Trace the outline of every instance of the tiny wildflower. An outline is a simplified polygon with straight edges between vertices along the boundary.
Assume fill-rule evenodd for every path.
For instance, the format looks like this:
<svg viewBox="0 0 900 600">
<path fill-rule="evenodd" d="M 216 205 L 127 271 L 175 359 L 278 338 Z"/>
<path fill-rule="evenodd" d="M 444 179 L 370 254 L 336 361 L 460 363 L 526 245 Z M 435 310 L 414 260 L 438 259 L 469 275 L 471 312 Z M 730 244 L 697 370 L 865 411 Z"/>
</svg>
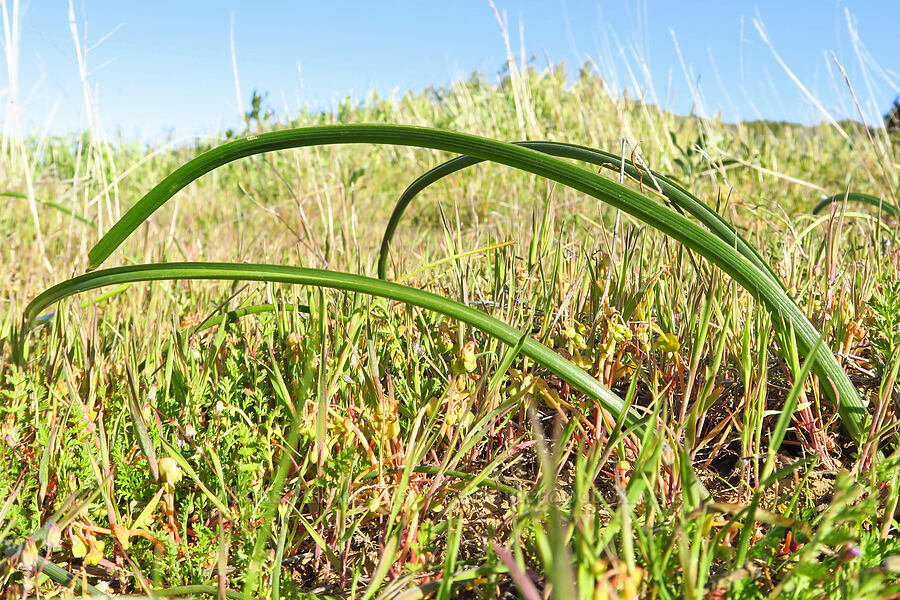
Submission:
<svg viewBox="0 0 900 600">
<path fill-rule="evenodd" d="M 175 459 L 170 457 L 164 457 L 158 460 L 160 475 L 166 488 L 172 489 L 181 479 L 183 475 L 182 471 Z"/>
<path fill-rule="evenodd" d="M 657 338 L 657 348 L 661 351 L 667 353 L 674 353 L 678 352 L 680 348 L 680 344 L 676 335 L 671 333 L 662 333 Z"/>
</svg>

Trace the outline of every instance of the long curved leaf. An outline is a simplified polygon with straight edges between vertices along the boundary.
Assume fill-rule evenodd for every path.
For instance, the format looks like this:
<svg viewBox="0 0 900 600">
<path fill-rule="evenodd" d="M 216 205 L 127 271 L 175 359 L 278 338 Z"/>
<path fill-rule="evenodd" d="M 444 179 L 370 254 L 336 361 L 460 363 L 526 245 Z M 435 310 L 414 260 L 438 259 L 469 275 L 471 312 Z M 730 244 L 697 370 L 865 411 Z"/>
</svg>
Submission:
<svg viewBox="0 0 900 600">
<path fill-rule="evenodd" d="M 778 282 L 762 272 L 760 268 L 720 238 L 676 212 L 630 189 L 589 170 L 531 149 L 476 136 L 428 128 L 396 125 L 365 124 L 321 126 L 270 132 L 231 142 L 204 153 L 180 167 L 147 193 L 101 239 L 89 253 L 89 266 L 96 268 L 148 217 L 177 192 L 199 177 L 224 164 L 250 155 L 290 148 L 347 143 L 372 143 L 424 147 L 467 155 L 503 164 L 548 178 L 593 196 L 629 214 L 669 235 L 722 269 L 763 302 L 773 314 L 792 323 L 802 353 L 815 357 L 815 371 L 822 379 L 825 392 L 837 406 L 845 428 L 858 443 L 862 442 L 865 432 L 866 406 L 831 351 L 824 347 L 813 350 L 818 333 Z"/>
<path fill-rule="evenodd" d="M 812 208 L 812 214 L 818 214 L 833 202 L 854 201 L 865 203 L 874 206 L 886 214 L 896 218 L 900 218 L 900 211 L 893 205 L 877 197 L 867 194 L 854 192 L 837 194 L 824 198 Z"/>
<path fill-rule="evenodd" d="M 664 175 L 651 170 L 650 174 L 656 179 L 665 197 L 677 207 L 686 211 L 705 225 L 718 237 L 731 246 L 780 285 L 780 280 L 768 264 L 750 244 L 726 221 L 698 198 Z M 403 214 L 416 195 L 437 181 L 456 172 L 484 161 L 472 156 L 458 156 L 432 169 L 414 181 L 399 198 L 385 229 L 379 254 L 378 269 L 379 278 L 385 279 L 389 247 Z M 513 144 L 555 156 L 580 160 L 599 166 L 610 165 L 617 170 L 621 167 L 622 159 L 614 154 L 585 146 L 559 142 L 537 141 L 522 141 Z M 626 161 L 624 169 L 633 178 L 646 181 L 649 188 L 652 182 L 644 179 L 644 172 L 633 164 Z"/>
<path fill-rule="evenodd" d="M 514 348 L 521 341 L 521 352 L 596 401 L 617 418 L 623 414 L 623 403 L 616 395 L 584 371 L 558 354 L 512 327 L 483 312 L 447 298 L 411 287 L 353 274 L 279 265 L 218 263 L 161 263 L 119 267 L 91 272 L 62 282 L 43 292 L 26 307 L 25 317 L 28 322 L 33 322 L 44 309 L 67 297 L 105 286 L 147 281 L 192 279 L 209 280 L 263 281 L 331 288 L 383 297 L 437 312 L 468 324 Z M 626 415 L 626 423 L 633 426 L 640 420 L 635 412 L 629 411 Z"/>
</svg>

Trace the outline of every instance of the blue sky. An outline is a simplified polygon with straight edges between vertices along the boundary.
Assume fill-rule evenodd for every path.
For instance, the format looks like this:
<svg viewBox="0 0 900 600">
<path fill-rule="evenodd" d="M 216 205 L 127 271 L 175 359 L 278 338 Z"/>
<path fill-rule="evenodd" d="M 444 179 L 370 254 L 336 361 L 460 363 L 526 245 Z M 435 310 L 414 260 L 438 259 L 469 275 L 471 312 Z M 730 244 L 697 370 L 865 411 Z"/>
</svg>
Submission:
<svg viewBox="0 0 900 600">
<path fill-rule="evenodd" d="M 373 87 L 382 94 L 447 84 L 478 70 L 494 78 L 506 60 L 500 29 L 488 0 L 418 1 L 191 1 L 128 2 L 101 0 L 74 0 L 76 23 L 87 48 L 88 82 L 106 132 L 146 141 L 220 131 L 239 123 L 230 41 L 231 19 L 242 101 L 246 105 L 253 89 L 269 92 L 269 102 L 276 110 L 294 113 L 301 107 L 327 108 L 349 93 L 359 100 Z M 762 24 L 774 49 L 826 111 L 838 118 L 856 118 L 856 110 L 830 52 L 844 65 L 868 119 L 877 119 L 900 91 L 900 2 L 874 0 L 766 1 L 757 2 L 640 0 L 592 1 L 571 0 L 529 1 L 494 0 L 498 10 L 506 17 L 514 53 L 523 47 L 536 66 L 565 61 L 571 73 L 590 57 L 610 83 L 635 93 L 630 67 L 640 88 L 649 93 L 650 83 L 659 103 L 682 114 L 692 110 L 692 88 L 701 90 L 707 115 L 720 111 L 727 120 L 770 118 L 812 123 L 824 119 L 821 110 L 790 79 L 758 32 L 754 20 Z M 55 133 L 84 128 L 83 95 L 68 16 L 68 3 L 63 0 L 20 0 L 19 97 L 24 127 Z M 0 102 L 8 103 L 7 71 L 0 66 Z M 854 43 L 854 30 L 865 49 L 860 53 Z M 685 64 L 682 68 L 672 31 Z M 643 74 L 641 62 L 646 62 L 649 80 Z"/>
</svg>

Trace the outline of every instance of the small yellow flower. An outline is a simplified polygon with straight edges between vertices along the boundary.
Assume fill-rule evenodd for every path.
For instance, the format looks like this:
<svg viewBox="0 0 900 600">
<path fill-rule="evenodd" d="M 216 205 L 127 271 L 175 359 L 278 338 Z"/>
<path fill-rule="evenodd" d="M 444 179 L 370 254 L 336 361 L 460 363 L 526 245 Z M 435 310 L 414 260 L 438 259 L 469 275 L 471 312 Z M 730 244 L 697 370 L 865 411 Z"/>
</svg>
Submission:
<svg viewBox="0 0 900 600">
<path fill-rule="evenodd" d="M 454 361 L 452 366 L 454 374 L 472 373 L 477 367 L 477 358 L 475 350 L 475 341 L 469 341 L 463 348 L 458 358 Z"/>
<path fill-rule="evenodd" d="M 610 319 L 608 329 L 610 338 L 615 343 L 623 342 L 632 339 L 632 333 L 625 322 L 622 319 L 620 315 L 616 314 Z"/>
<path fill-rule="evenodd" d="M 158 463 L 159 467 L 160 475 L 164 485 L 171 490 L 181 479 L 183 475 L 182 471 L 175 459 L 170 457 L 164 457 L 159 459 Z"/>
<path fill-rule="evenodd" d="M 439 353 L 444 354 L 450 352 L 455 346 L 452 333 L 445 324 L 441 324 L 438 328 L 436 338 L 436 346 Z"/>
<path fill-rule="evenodd" d="M 102 540 L 93 539 L 88 551 L 84 558 L 85 563 L 90 566 L 96 566 L 104 556 L 105 542 Z"/>
<path fill-rule="evenodd" d="M 662 333 L 657 338 L 656 344 L 658 349 L 663 352 L 670 353 L 678 352 L 680 348 L 680 344 L 676 335 L 671 333 Z"/>
</svg>

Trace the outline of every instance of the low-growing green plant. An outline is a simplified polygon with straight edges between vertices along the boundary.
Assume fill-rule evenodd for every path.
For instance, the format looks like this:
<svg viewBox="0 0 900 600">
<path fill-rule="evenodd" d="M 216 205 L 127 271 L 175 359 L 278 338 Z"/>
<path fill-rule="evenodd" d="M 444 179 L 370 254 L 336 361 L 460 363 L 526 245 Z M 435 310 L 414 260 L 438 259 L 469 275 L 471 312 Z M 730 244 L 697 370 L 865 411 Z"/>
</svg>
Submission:
<svg viewBox="0 0 900 600">
<path fill-rule="evenodd" d="M 577 534 L 562 525 L 564 513 L 549 503 L 546 514 L 533 515 L 532 553 L 545 562 L 550 585 L 563 595 L 574 580 L 583 594 L 601 584 L 596 574 L 582 569 L 576 578 L 567 570 L 569 548 L 576 548 L 582 568 L 613 536 L 621 535 L 626 550 L 624 562 L 616 562 L 617 586 L 629 590 L 638 584 L 642 572 L 634 561 L 630 515 L 639 503 L 654 503 L 656 489 L 674 503 L 674 490 L 683 489 L 680 502 L 688 511 L 701 510 L 709 497 L 678 438 L 655 438 L 660 432 L 654 425 L 661 418 L 658 402 L 654 413 L 642 417 L 633 406 L 633 387 L 625 401 L 572 361 L 574 351 L 588 350 L 584 338 L 589 332 L 571 325 L 557 337 L 572 360 L 485 312 L 456 301 L 407 286 L 342 272 L 270 264 L 188 262 L 129 265 L 95 271 L 149 217 L 188 183 L 236 159 L 296 147 L 364 143 L 415 146 L 464 154 L 423 176 L 401 197 L 389 222 L 378 267 L 384 278 L 388 249 L 402 213 L 417 192 L 446 175 L 485 159 L 530 172 L 577 189 L 629 214 L 679 241 L 685 247 L 720 268 L 772 313 L 771 322 L 779 329 L 787 364 L 796 380 L 789 408 L 777 425 L 777 443 L 770 449 L 760 476 L 765 487 L 755 493 L 750 508 L 740 514 L 753 524 L 761 491 L 772 482 L 774 453 L 782 441 L 809 368 L 819 376 L 822 392 L 837 406 L 844 427 L 859 445 L 866 441 L 867 406 L 805 312 L 786 291 L 786 287 L 750 243 L 705 203 L 663 175 L 629 164 L 622 157 L 566 143 L 526 142 L 517 145 L 442 130 L 394 125 L 336 125 L 269 132 L 234 141 L 194 157 L 159 183 L 119 219 L 88 253 L 92 271 L 61 282 L 37 296 L 26 309 L 19 342 L 20 359 L 26 352 L 28 330 L 46 308 L 69 296 L 102 287 L 163 280 L 259 281 L 339 290 L 380 297 L 446 315 L 456 323 L 464 323 L 508 346 L 487 389 L 496 390 L 518 355 L 555 375 L 564 384 L 596 402 L 596 425 L 573 417 L 556 441 L 554 453 L 538 447 L 543 483 L 532 492 L 549 496 L 557 485 L 556 468 L 576 433 L 590 431 L 598 440 L 603 430 L 610 447 L 598 446 L 587 463 L 577 462 L 582 478 L 569 518 L 604 502 L 589 491 L 587 475 L 604 467 L 613 450 L 623 459 L 633 448 L 633 463 L 619 474 L 624 495 L 618 507 L 609 511 L 617 516 L 597 539 L 587 532 L 599 530 L 599 523 L 588 518 L 577 525 Z M 281 449 L 272 484 L 264 495 L 248 471 L 236 483 L 262 506 L 262 521 L 252 548 L 244 549 L 247 571 L 242 577 L 245 595 L 256 593 L 265 545 L 277 517 L 288 471 L 299 461 L 327 479 L 330 468 L 336 473 L 353 470 L 353 454 L 343 462 L 325 451 L 333 434 L 329 403 L 329 316 L 324 295 L 307 305 L 312 344 L 303 351 L 304 364 L 295 378 L 287 376 L 274 360 L 271 392 L 283 399 L 284 411 L 280 414 L 291 421 L 288 428 L 256 414 L 271 429 L 261 439 L 278 439 Z M 436 419 L 436 412 L 408 408 L 412 428 L 404 462 L 397 465 L 399 491 L 387 506 L 389 524 L 382 541 L 383 554 L 362 596 L 371 599 L 396 560 L 410 560 L 427 549 L 428 535 L 415 544 L 419 509 L 415 502 L 431 503 L 442 478 L 454 477 L 451 463 L 441 465 L 427 494 L 417 476 L 431 474 L 419 468 L 438 431 L 423 440 L 415 438 L 425 419 Z M 225 348 L 227 319 L 272 310 L 274 304 L 239 309 L 206 322 L 194 323 L 192 332 L 217 329 L 207 355 L 191 362 L 177 356 L 193 350 L 177 344 L 168 350 L 169 361 L 195 365 L 196 372 L 175 376 L 179 371 L 167 365 L 173 387 L 188 403 L 194 392 L 202 397 L 222 347 Z M 378 364 L 372 363 L 367 381 L 375 429 L 370 433 L 347 420 L 346 434 L 366 440 L 368 451 L 384 462 L 393 452 L 391 441 L 400 435 L 393 392 L 384 391 Z M 228 448 L 203 453 L 211 463 L 206 476 L 190 465 L 182 451 L 160 438 L 168 460 L 203 490 L 202 501 L 230 519 L 238 517 L 230 510 L 220 465 L 224 460 L 240 466 L 240 457 L 228 456 Z M 647 548 L 648 557 L 663 552 L 665 560 L 655 563 L 650 558 L 644 568 L 662 582 L 665 574 L 679 568 L 689 589 L 706 588 L 706 568 L 696 567 L 698 558 L 685 553 L 705 534 L 699 522 L 681 522 L 670 533 L 682 539 L 678 557 L 666 550 Z M 461 339 L 446 347 L 458 356 L 454 360 L 453 376 L 464 380 L 479 371 L 478 340 Z M 333 543 L 354 536 L 350 531 L 333 538 L 320 531 L 321 523 L 299 520 L 333 570 L 343 566 Z M 609 166 L 636 179 L 642 190 L 650 189 L 663 198 L 661 202 L 558 156 Z M 139 414 L 136 396 L 132 416 L 142 449 L 153 464 L 153 448 L 160 448 Z M 665 368 L 682 373 L 677 337 L 661 331 L 656 349 L 675 362 Z M 458 534 L 447 537 L 450 544 L 442 568 L 448 577 L 457 567 Z M 734 564 L 743 569 L 754 540 L 749 529 L 744 529 Z M 229 363 L 226 351 L 225 373 L 218 381 L 225 388 L 239 384 L 242 369 Z M 504 564 L 526 585 L 522 561 L 500 548 Z M 432 588 L 446 598 L 455 583 L 464 579 L 459 572 Z M 197 549 L 207 553 L 214 550 L 212 530 L 196 536 Z M 555 403 L 564 401 L 546 386 L 523 385 L 518 395 L 537 389 Z M 470 393 L 452 388 L 443 402 L 471 401 Z M 168 500 L 169 528 L 176 537 L 179 529 L 173 501 Z M 240 444 L 250 456 L 258 433 L 246 431 Z M 314 398 L 314 412 L 308 422 L 297 399 Z M 307 456 L 292 456 L 304 434 L 311 440 Z M 651 547 L 654 534 L 647 521 L 637 539 Z M 442 430 L 451 440 L 461 430 L 448 417 Z M 139 497 L 141 480 L 121 481 Z M 219 481 L 218 490 L 202 482 L 211 476 Z M 193 392 L 183 383 L 186 379 L 202 386 Z M 713 552 L 702 555 L 703 565 L 711 565 Z M 631 310 L 636 311 L 645 299 L 636 296 Z M 726 337 L 719 337 L 719 356 L 724 352 Z M 353 350 L 348 347 L 339 360 L 348 360 Z M 669 508 L 653 506 L 662 518 Z M 171 498 L 177 481 L 172 479 L 167 498 Z M 682 211 L 694 216 L 705 228 L 684 216 Z M 688 366 L 693 373 L 698 369 L 698 359 Z M 462 414 L 466 408 L 449 410 L 447 414 Z M 475 437 L 461 444 L 471 449 Z M 411 506 L 407 491 L 416 490 Z M 285 381 L 297 382 L 292 393 Z M 453 462 L 464 460 L 462 448 Z M 360 336 L 361 322 L 351 329 Z M 539 337 L 549 341 L 550 329 Z M 553 277 L 559 272 L 559 252 Z M 611 418 L 603 424 L 603 411 Z"/>
<path fill-rule="evenodd" d="M 151 148 L 89 133 L 24 139 L 24 150 L 0 154 L 2 185 L 16 199 L 0 209 L 6 235 L 0 265 L 0 587 L 14 597 L 74 592 L 174 595 L 307 598 L 472 597 L 764 598 L 879 597 L 897 592 L 896 508 L 898 504 L 896 380 L 900 353 L 891 354 L 897 237 L 887 206 L 806 214 L 826 190 L 858 190 L 896 205 L 896 136 L 849 121 L 812 127 L 766 121 L 733 124 L 678 115 L 620 96 L 588 65 L 573 79 L 562 68 L 509 70 L 496 86 L 480 75 L 447 87 L 386 98 L 344 99 L 332 110 L 279 114 L 254 92 L 243 131 Z M 159 206 L 111 255 L 120 264 L 152 263 L 126 277 L 161 277 L 153 285 L 124 284 L 58 305 L 33 321 L 38 329 L 22 338 L 21 312 L 41 291 L 87 266 L 90 245 L 148 188 L 222 143 L 268 130 L 365 122 L 415 123 L 497 139 L 578 140 L 524 143 L 551 156 L 444 136 L 440 152 L 403 145 L 410 132 L 320 130 L 323 139 L 369 142 L 254 154 L 217 167 Z M 622 209 L 636 197 L 685 218 L 652 213 L 692 239 L 705 230 L 736 264 L 774 283 L 814 328 L 805 347 L 795 320 L 692 249 Z M 377 274 L 454 301 L 462 320 L 393 299 L 408 288 L 384 287 L 390 297 L 323 289 L 336 272 L 373 273 Z M 162 281 L 171 265 L 206 279 L 208 268 L 186 261 L 240 262 L 262 279 L 272 264 L 312 267 L 290 285 L 261 281 Z M 860 438 L 829 397 L 834 380 L 822 376 L 821 354 L 829 349 L 869 408 Z M 581 382 L 606 400 L 599 402 L 527 355 L 559 356 L 584 371 Z M 511 160 L 584 181 L 580 191 L 508 166 Z M 510 326 L 499 340 L 467 323 L 481 314 Z M 633 152 L 605 153 L 589 147 L 619 148 L 623 135 L 639 141 Z M 390 201 L 432 156 L 439 165 Z M 48 266 L 31 246 L 39 233 L 53 262 Z M 107 281 L 104 269 L 77 281 L 84 287 Z M 353 290 L 379 282 L 351 275 Z M 255 152 L 246 139 L 226 151 Z M 23 160 L 32 168 L 32 186 L 23 180 Z M 253 277 L 223 265 L 230 278 Z M 157 201 L 176 190 L 155 188 Z M 489 164 L 499 149 L 505 163 Z"/>
<path fill-rule="evenodd" d="M 704 223 L 716 226 L 711 234 L 667 207 L 583 168 L 513 145 L 468 135 L 430 129 L 387 125 L 347 125 L 271 132 L 235 141 L 203 154 L 175 171 L 149 192 L 118 221 L 89 252 L 90 267 L 96 269 L 145 220 L 167 200 L 193 180 L 238 158 L 281 149 L 328 144 L 375 143 L 419 146 L 465 153 L 482 160 L 492 160 L 550 178 L 592 195 L 631 214 L 675 238 L 727 272 L 794 328 L 802 351 L 811 352 L 816 331 L 767 267 L 754 263 L 733 248 L 738 247 L 758 261 L 758 256 L 725 224 L 701 203 L 682 190 L 673 187 L 669 197 L 680 199 L 679 206 L 694 208 L 693 213 L 705 216 Z M 840 410 L 844 425 L 858 442 L 862 442 L 865 407 L 852 384 L 829 350 L 821 347 L 815 354 L 817 371 L 826 383 L 823 388 Z M 130 266 L 114 272 L 92 273 L 58 285 L 36 299 L 26 309 L 26 321 L 30 322 L 47 306 L 62 298 L 88 289 L 140 280 L 129 276 Z M 611 394 L 586 389 L 588 385 L 573 374 L 572 385 L 599 399 L 602 394 L 617 417 L 620 404 L 611 400 Z M 232 266 L 233 272 L 220 271 L 224 278 L 240 279 L 240 273 L 253 274 L 255 267 Z M 205 278 L 215 278 L 216 266 L 204 267 Z M 146 279 L 161 278 L 158 271 L 145 273 Z M 186 278 L 183 272 L 172 279 Z M 320 284 L 331 285 L 323 279 Z"/>
</svg>

